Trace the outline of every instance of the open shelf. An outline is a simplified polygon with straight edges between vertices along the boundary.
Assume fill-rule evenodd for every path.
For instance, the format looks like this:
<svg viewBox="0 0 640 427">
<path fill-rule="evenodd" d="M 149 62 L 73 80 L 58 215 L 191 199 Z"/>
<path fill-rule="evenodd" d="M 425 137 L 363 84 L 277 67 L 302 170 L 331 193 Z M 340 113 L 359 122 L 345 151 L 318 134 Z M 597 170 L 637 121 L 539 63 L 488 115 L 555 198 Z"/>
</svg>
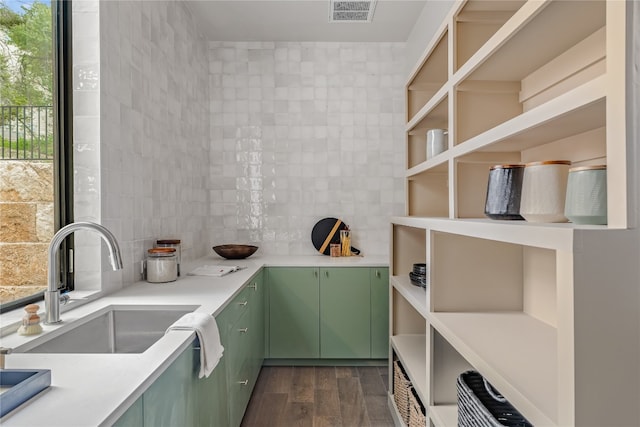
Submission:
<svg viewBox="0 0 640 427">
<path fill-rule="evenodd" d="M 449 105 L 447 93 L 444 89 L 428 103 L 414 118 L 408 125 L 407 140 L 407 167 L 411 168 L 424 162 L 427 160 L 426 151 L 426 134 L 429 129 L 448 129 Z"/>
<path fill-rule="evenodd" d="M 490 152 L 511 151 L 524 152 L 553 142 L 601 128 L 606 125 L 606 81 L 605 77 L 599 77 L 556 98 L 536 108 L 523 113 L 507 121 L 480 133 L 458 145 L 452 150 L 456 156 L 463 156 L 467 153 L 474 151 L 485 151 Z"/>
<path fill-rule="evenodd" d="M 412 216 L 441 217 L 449 217 L 449 162 L 438 164 L 432 168 L 423 171 L 407 178 L 407 215 Z M 445 156 L 446 152 L 434 158 L 434 163 L 441 156 Z"/>
<path fill-rule="evenodd" d="M 484 1 L 472 0 L 465 3 L 461 9 L 457 12 L 454 18 L 455 38 L 454 70 L 458 69 L 486 42 L 495 34 L 498 29 L 504 25 L 525 2 L 524 0 L 512 1 Z"/>
<path fill-rule="evenodd" d="M 428 313 L 428 292 L 423 288 L 413 285 L 407 275 L 401 276 L 391 276 L 390 278 L 391 284 L 407 301 L 420 315 L 426 318 Z"/>
<path fill-rule="evenodd" d="M 448 33 L 445 26 L 440 33 L 440 37 L 434 40 L 425 53 L 424 59 L 412 75 L 407 85 L 407 121 L 410 122 L 416 115 L 431 99 L 443 86 L 448 81 Z"/>
<path fill-rule="evenodd" d="M 390 273 L 392 277 L 397 276 L 407 276 L 413 270 L 413 264 L 426 262 L 426 229 L 421 227 L 416 227 L 406 223 L 392 221 L 391 229 L 393 246 L 398 249 L 394 252 L 390 268 Z"/>
<path fill-rule="evenodd" d="M 632 140 L 631 108 L 636 74 L 631 56 L 637 44 L 630 36 L 639 29 L 635 14 L 625 1 L 587 0 L 464 0 L 454 3 L 407 80 L 407 95 L 405 216 L 392 218 L 391 336 L 425 336 L 427 352 L 400 344 L 394 347 L 399 358 L 419 358 L 426 367 L 426 388 L 419 394 L 432 426 L 457 426 L 456 378 L 470 368 L 484 375 L 533 425 L 640 425 L 640 387 L 626 379 L 630 372 L 637 372 L 640 360 L 638 310 L 637 264 L 638 252 L 636 222 L 636 141 Z M 483 215 L 490 169 L 494 165 L 521 163 L 567 159 L 574 167 L 606 164 L 608 226 L 490 220 Z M 426 134 L 428 129 L 448 129 L 447 151 L 426 159 Z M 411 285 L 408 276 L 414 262 L 428 263 L 428 292 Z"/>
<path fill-rule="evenodd" d="M 432 422 L 435 427 L 458 427 L 458 410 L 457 405 L 451 404 L 453 405 L 433 405 L 429 407 L 429 416 Z"/>
<path fill-rule="evenodd" d="M 485 47 L 496 47 L 492 52 L 482 52 L 484 47 L 478 51 L 477 63 L 471 65 L 467 73 L 456 82 L 455 108 L 457 121 L 454 145 L 465 141 L 590 81 L 606 72 L 605 33 L 604 28 L 605 22 L 604 1 L 580 2 L 579 8 L 572 2 L 556 2 L 528 4 L 522 8 L 535 7 L 541 10 L 528 22 L 523 21 L 523 26 L 509 37 L 499 31 L 496 35 L 497 40 L 489 41 Z M 540 45 L 546 41 L 550 45 L 540 50 Z M 518 52 L 527 52 L 527 55 L 517 55 Z M 562 33 L 562 36 L 556 37 L 556 33 Z"/>
<path fill-rule="evenodd" d="M 557 376 L 557 336 L 556 329 L 523 313 L 481 313 L 430 313 L 429 320 L 433 327 L 472 365 L 535 425 L 556 425 L 558 391 Z"/>
<path fill-rule="evenodd" d="M 419 396 L 422 401 L 427 401 L 427 368 L 425 363 L 427 346 L 425 335 L 396 335 L 391 337 L 391 344 L 397 356 L 404 368 Z"/>
</svg>

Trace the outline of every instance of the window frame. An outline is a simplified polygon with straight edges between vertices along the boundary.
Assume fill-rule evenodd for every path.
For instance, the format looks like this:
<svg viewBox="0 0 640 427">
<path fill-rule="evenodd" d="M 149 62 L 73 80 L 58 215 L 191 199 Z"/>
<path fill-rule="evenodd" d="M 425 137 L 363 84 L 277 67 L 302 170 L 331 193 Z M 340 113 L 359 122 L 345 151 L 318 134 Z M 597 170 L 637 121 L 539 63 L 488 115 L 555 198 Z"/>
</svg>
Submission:
<svg viewBox="0 0 640 427">
<path fill-rule="evenodd" d="M 51 0 L 53 57 L 53 91 L 54 129 L 54 158 L 53 163 L 54 177 L 53 181 L 54 205 L 54 230 L 58 230 L 64 226 L 73 222 L 73 86 L 72 35 L 72 0 Z M 74 289 L 73 256 L 73 236 L 69 236 L 62 245 L 57 258 L 60 288 L 63 293 Z M 34 302 L 42 301 L 44 297 L 44 291 L 0 305 L 0 313 L 4 313 Z"/>
</svg>

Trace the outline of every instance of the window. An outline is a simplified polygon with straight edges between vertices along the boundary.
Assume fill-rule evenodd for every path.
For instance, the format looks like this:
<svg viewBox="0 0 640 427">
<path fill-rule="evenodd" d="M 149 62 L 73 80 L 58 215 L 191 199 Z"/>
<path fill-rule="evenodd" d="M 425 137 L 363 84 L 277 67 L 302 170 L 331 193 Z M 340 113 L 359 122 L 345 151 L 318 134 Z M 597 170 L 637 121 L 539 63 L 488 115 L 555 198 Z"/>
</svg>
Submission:
<svg viewBox="0 0 640 427">
<path fill-rule="evenodd" d="M 0 0 L 0 311 L 6 311 L 41 298 L 47 283 L 47 252 L 48 244 L 55 231 L 72 220 L 72 181 L 71 28 L 71 1 L 23 0 Z M 73 277 L 68 255 L 72 244 L 70 239 L 60 252 L 61 280 L 67 290 L 73 289 Z"/>
</svg>

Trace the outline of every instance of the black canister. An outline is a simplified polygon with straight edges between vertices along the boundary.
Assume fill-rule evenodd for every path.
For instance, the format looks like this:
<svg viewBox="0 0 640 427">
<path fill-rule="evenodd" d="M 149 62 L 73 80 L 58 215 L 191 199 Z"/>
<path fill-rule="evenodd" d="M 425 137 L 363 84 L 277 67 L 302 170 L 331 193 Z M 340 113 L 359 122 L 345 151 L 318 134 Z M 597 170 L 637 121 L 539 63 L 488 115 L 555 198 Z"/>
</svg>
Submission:
<svg viewBox="0 0 640 427">
<path fill-rule="evenodd" d="M 525 166 L 520 164 L 509 164 L 505 165 L 497 165 L 490 168 L 484 214 L 491 219 L 502 220 L 521 220 L 525 219 L 520 215 L 520 208 L 522 185 Z"/>
</svg>

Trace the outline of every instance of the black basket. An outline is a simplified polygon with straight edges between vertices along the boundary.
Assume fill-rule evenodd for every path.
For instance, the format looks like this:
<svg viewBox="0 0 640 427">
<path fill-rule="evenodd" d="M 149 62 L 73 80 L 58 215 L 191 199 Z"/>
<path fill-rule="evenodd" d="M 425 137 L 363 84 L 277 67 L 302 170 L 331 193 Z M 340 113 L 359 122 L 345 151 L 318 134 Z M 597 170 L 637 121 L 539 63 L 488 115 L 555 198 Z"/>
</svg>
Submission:
<svg viewBox="0 0 640 427">
<path fill-rule="evenodd" d="M 458 427 L 498 427 L 502 426 L 515 427 L 533 427 L 531 423 L 527 420 L 476 371 L 466 371 L 459 376 L 457 382 L 458 406 Z"/>
</svg>

